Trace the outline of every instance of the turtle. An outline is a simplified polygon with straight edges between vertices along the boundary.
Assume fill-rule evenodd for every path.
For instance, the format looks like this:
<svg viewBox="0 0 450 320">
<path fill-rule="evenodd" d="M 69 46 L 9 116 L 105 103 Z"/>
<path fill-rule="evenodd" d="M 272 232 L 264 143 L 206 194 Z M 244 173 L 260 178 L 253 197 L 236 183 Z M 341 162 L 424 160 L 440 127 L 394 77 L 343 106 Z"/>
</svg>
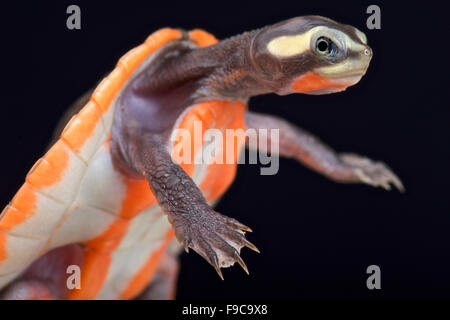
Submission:
<svg viewBox="0 0 450 320">
<path fill-rule="evenodd" d="M 358 82 L 366 72 L 372 57 L 372 51 L 363 32 L 354 27 L 320 16 L 300 16 L 220 41 L 204 30 L 161 29 L 151 34 L 144 42 L 121 57 L 113 71 L 69 109 L 70 121 L 59 131 L 53 144 L 28 172 L 24 183 L 0 215 L 0 287 L 4 299 L 132 299 L 139 298 L 174 299 L 178 267 L 177 254 L 192 249 L 213 266 L 223 280 L 221 269 L 238 263 L 248 274 L 248 269 L 240 255 L 243 246 L 259 252 L 258 248 L 246 238 L 249 227 L 233 218 L 220 214 L 212 208 L 233 182 L 240 153 L 244 146 L 275 152 L 262 143 L 250 146 L 246 137 L 237 139 L 212 157 L 217 160 L 226 156 L 229 161 L 203 162 L 195 161 L 208 145 L 203 139 L 200 143 L 189 144 L 197 124 L 201 125 L 201 137 L 212 128 L 222 133 L 227 130 L 266 129 L 279 131 L 279 147 L 276 155 L 293 158 L 331 179 L 343 183 L 363 183 L 388 189 L 393 185 L 403 191 L 402 181 L 384 163 L 351 153 L 337 153 L 312 134 L 280 118 L 248 111 L 249 97 L 270 93 L 285 95 L 294 93 L 327 94 L 342 91 Z M 80 271 L 79 285 L 72 289 L 67 284 L 67 268 L 76 266 Z M 175 161 L 174 152 L 176 148 L 186 161 Z"/>
</svg>

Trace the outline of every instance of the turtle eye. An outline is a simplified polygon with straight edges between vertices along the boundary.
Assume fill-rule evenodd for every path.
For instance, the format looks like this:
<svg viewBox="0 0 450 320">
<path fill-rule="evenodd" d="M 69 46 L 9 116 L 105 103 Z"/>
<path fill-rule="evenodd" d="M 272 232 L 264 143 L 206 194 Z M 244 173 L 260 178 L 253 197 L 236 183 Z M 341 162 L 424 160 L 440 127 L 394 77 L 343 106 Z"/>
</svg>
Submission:
<svg viewBox="0 0 450 320">
<path fill-rule="evenodd" d="M 337 55 L 338 49 L 337 45 L 330 39 L 326 37 L 319 37 L 316 42 L 315 51 L 321 55 L 328 57 L 333 57 Z"/>
</svg>

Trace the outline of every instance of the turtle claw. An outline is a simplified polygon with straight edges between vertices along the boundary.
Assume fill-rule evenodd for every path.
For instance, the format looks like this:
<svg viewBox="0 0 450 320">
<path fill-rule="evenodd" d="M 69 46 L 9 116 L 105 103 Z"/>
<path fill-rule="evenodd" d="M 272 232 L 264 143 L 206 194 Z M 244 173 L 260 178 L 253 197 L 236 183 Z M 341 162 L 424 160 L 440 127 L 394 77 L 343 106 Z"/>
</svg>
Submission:
<svg viewBox="0 0 450 320">
<path fill-rule="evenodd" d="M 234 229 L 243 230 L 241 231 L 248 232 L 252 232 L 252 229 L 249 227 L 232 218 L 227 217 L 227 221 L 226 224 L 230 227 Z"/>
<path fill-rule="evenodd" d="M 190 239 L 186 239 L 183 241 L 184 245 L 184 249 L 186 253 L 189 253 L 189 248 L 192 242 L 192 240 Z"/>
<path fill-rule="evenodd" d="M 233 265 L 237 262 L 248 275 L 249 273 L 247 267 L 240 255 L 240 250 L 245 246 L 259 253 L 258 248 L 245 238 L 245 231 L 252 230 L 238 221 L 220 214 L 209 208 L 196 212 L 202 216 L 196 216 L 191 220 L 186 220 L 181 223 L 177 223 L 173 224 L 175 231 L 184 247 L 186 252 L 191 248 L 207 260 L 215 269 L 222 280 L 224 279 L 221 269 L 223 267 L 228 267 Z"/>
<path fill-rule="evenodd" d="M 258 253 L 260 253 L 260 251 L 256 246 L 246 239 L 244 237 L 244 245 L 250 249 Z"/>
<path fill-rule="evenodd" d="M 387 165 L 382 162 L 374 161 L 368 158 L 354 154 L 341 154 L 340 159 L 343 163 L 351 167 L 355 175 L 360 182 L 376 187 L 380 187 L 386 190 L 391 190 L 391 185 L 395 186 L 401 193 L 405 192 L 405 189 L 400 179 L 392 171 Z"/>
<path fill-rule="evenodd" d="M 248 276 L 249 274 L 249 273 L 248 269 L 246 265 L 242 259 L 237 251 L 235 251 L 235 255 L 234 256 L 236 260 L 242 268 L 247 274 Z"/>
<path fill-rule="evenodd" d="M 224 278 L 220 267 L 219 264 L 218 260 L 217 255 L 215 255 L 214 262 L 214 264 L 213 265 L 216 271 L 221 279 L 222 280 L 224 280 Z"/>
</svg>

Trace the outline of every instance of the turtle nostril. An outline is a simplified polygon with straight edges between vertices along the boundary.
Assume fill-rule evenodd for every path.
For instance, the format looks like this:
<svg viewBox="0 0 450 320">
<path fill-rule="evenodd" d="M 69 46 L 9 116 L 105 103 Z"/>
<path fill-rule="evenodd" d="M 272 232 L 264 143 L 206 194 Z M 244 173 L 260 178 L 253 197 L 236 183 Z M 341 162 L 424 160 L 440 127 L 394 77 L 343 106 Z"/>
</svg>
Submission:
<svg viewBox="0 0 450 320">
<path fill-rule="evenodd" d="M 364 55 L 369 57 L 372 56 L 372 51 L 371 49 L 367 47 L 368 48 L 365 48 L 362 52 Z"/>
</svg>

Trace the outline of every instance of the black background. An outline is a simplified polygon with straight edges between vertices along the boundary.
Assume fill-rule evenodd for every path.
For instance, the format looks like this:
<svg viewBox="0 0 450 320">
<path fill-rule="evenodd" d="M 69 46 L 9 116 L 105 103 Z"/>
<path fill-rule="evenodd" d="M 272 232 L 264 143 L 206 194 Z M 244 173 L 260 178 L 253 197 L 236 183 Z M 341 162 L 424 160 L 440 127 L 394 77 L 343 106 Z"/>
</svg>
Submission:
<svg viewBox="0 0 450 320">
<path fill-rule="evenodd" d="M 252 98 L 249 109 L 279 115 L 316 134 L 338 151 L 351 151 L 387 162 L 405 183 L 406 193 L 390 192 L 361 185 L 342 185 L 332 182 L 291 160 L 281 159 L 279 174 L 272 176 L 259 176 L 259 165 L 241 165 L 235 182 L 215 209 L 248 225 L 255 231 L 247 237 L 261 249 L 260 255 L 244 249 L 242 255 L 250 270 L 250 277 L 237 267 L 224 270 L 225 281 L 221 281 L 210 266 L 195 253 L 182 255 L 178 294 L 179 299 L 337 299 L 450 298 L 450 218 L 449 129 L 450 111 L 448 101 L 448 30 L 443 9 L 429 1 L 417 3 L 326 1 L 241 1 L 177 2 L 172 1 L 95 1 L 48 1 L 32 4 L 20 3 L 15 9 L 2 7 L 4 40 L 1 49 L 10 56 L 3 60 L 4 77 L 9 85 L 3 87 L 2 119 L 0 129 L 2 152 L 1 163 L 0 206 L 6 205 L 23 182 L 26 172 L 43 153 L 58 120 L 70 104 L 111 70 L 120 56 L 143 41 L 153 31 L 166 26 L 188 29 L 203 28 L 221 39 L 299 15 L 318 14 L 355 26 L 366 33 L 374 53 L 370 68 L 359 84 L 342 93 L 325 96 L 290 95 L 284 97 L 269 95 Z M 79 4 L 82 14 L 82 30 L 72 32 L 66 28 L 66 7 L 71 4 Z M 381 7 L 382 30 L 369 30 L 365 27 L 367 6 L 375 3 Z M 381 267 L 381 290 L 368 290 L 366 268 L 373 263 Z"/>
</svg>

